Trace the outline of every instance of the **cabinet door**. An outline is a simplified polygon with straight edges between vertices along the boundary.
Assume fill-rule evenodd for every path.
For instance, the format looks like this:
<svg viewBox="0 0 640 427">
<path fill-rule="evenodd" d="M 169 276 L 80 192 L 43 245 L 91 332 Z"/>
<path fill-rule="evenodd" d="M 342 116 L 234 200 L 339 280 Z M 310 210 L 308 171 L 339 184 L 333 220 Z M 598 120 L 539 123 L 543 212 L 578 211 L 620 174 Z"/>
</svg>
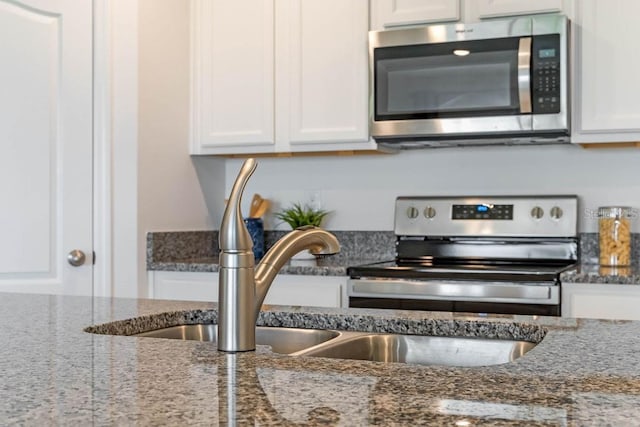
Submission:
<svg viewBox="0 0 640 427">
<path fill-rule="evenodd" d="M 455 0 L 371 0 L 371 30 L 382 30 L 396 26 L 411 25 L 440 22 L 447 22 L 458 21 L 460 18 L 460 0 Z"/>
<path fill-rule="evenodd" d="M 159 271 L 149 271 L 149 298 L 158 299 L 214 302 L 218 302 L 218 273 L 202 272 L 181 272 Z"/>
<path fill-rule="evenodd" d="M 191 5 L 192 46 L 191 129 L 191 154 L 215 154 L 274 151 L 274 0 L 194 0 Z"/>
<path fill-rule="evenodd" d="M 575 30 L 575 93 L 573 142 L 605 142 L 640 141 L 640 85 L 638 81 L 638 69 L 640 69 L 640 57 L 635 54 L 640 36 L 640 27 L 630 22 L 640 14 L 640 2 L 633 0 L 614 0 L 608 1 L 582 0 L 576 3 Z"/>
<path fill-rule="evenodd" d="M 275 280 L 265 299 L 265 304 L 292 305 L 326 307 L 340 307 L 342 302 L 342 292 L 346 287 L 346 277 L 324 276 L 284 275 L 278 275 Z"/>
<path fill-rule="evenodd" d="M 562 317 L 628 320 L 640 320 L 640 285 L 611 285 L 570 283 L 562 285 Z"/>
<path fill-rule="evenodd" d="M 326 307 L 340 307 L 344 299 L 343 294 L 346 290 L 346 277 L 329 276 L 277 275 L 265 299 L 265 304 L 282 305 L 292 305 Z M 219 274 L 210 272 L 187 272 L 149 271 L 149 298 L 160 299 L 214 302 L 218 302 L 218 286 Z"/>
<path fill-rule="evenodd" d="M 473 0 L 473 5 L 477 10 L 478 18 L 486 18 L 528 14 L 551 12 L 560 12 L 563 8 L 563 0 Z"/>
<path fill-rule="evenodd" d="M 368 118 L 368 3 L 361 0 L 324 0 L 320 1 L 290 0 L 277 3 L 276 19 L 284 24 L 276 29 L 276 64 L 277 134 L 278 140 L 290 145 L 290 151 L 318 151 L 367 148 L 374 147 L 373 143 L 369 143 Z M 284 148 L 278 147 L 278 151 L 289 151 Z"/>
</svg>

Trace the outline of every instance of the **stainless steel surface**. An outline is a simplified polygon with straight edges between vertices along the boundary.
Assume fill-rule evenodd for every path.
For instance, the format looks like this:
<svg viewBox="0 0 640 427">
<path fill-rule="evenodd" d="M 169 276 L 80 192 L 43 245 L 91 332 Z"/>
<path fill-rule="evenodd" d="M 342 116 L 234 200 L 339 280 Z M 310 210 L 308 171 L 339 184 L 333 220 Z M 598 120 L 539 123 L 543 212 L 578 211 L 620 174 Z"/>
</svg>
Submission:
<svg viewBox="0 0 640 427">
<path fill-rule="evenodd" d="M 405 236 L 448 236 L 507 237 L 519 236 L 524 237 L 577 237 L 577 228 L 578 206 L 576 196 L 566 195 L 564 196 L 486 196 L 450 197 L 400 197 L 396 199 L 395 234 Z M 451 220 L 452 204 L 513 204 L 513 220 Z M 421 216 L 414 219 L 408 218 L 403 214 L 410 205 L 420 210 L 430 206 L 437 210 L 439 214 L 429 220 Z M 548 213 L 554 206 L 560 208 L 565 214 L 556 221 L 547 215 L 539 220 L 532 218 L 530 213 L 534 207 L 539 207 Z"/>
<path fill-rule="evenodd" d="M 522 356 L 537 344 L 531 342 L 461 337 L 440 337 L 361 332 L 269 327 L 257 327 L 256 332 L 256 344 L 271 346 L 273 352 L 299 357 L 321 357 L 363 360 L 392 363 L 403 363 L 427 365 L 465 366 L 481 366 L 508 363 Z M 137 337 L 159 338 L 215 342 L 217 333 L 216 324 L 197 324 L 172 327 L 136 334 Z"/>
<path fill-rule="evenodd" d="M 549 144 L 570 142 L 570 137 L 562 133 L 570 133 L 569 70 L 568 50 L 569 22 L 565 16 L 551 14 L 529 17 L 522 17 L 506 20 L 496 20 L 473 24 L 430 25 L 425 27 L 397 30 L 388 30 L 369 33 L 369 94 L 370 132 L 382 148 L 401 149 L 474 145 L 515 144 Z M 525 37 L 544 34 L 560 34 L 561 71 L 560 76 L 560 114 L 528 114 L 505 116 L 409 120 L 393 120 L 375 121 L 375 81 L 374 50 L 379 47 L 384 47 L 508 37 Z M 521 102 L 526 95 L 524 77 L 519 66 L 519 87 Z M 548 132 L 557 132 L 550 136 Z"/>
<path fill-rule="evenodd" d="M 218 323 L 218 350 L 231 352 L 255 350 L 255 327 L 258 314 L 272 281 L 285 263 L 294 255 L 303 250 L 308 249 L 315 254 L 332 254 L 340 251 L 340 246 L 334 235 L 316 227 L 302 227 L 289 233 L 282 238 L 268 251 L 255 269 L 251 238 L 244 223 L 240 208 L 242 194 L 248 180 L 258 166 L 254 159 L 246 159 L 234 183 L 224 214 L 220 230 L 220 251 Z"/>
<path fill-rule="evenodd" d="M 520 113 L 532 113 L 531 94 L 531 61 L 532 37 L 524 37 L 519 40 L 518 59 L 518 89 L 520 109 Z"/>
<path fill-rule="evenodd" d="M 68 253 L 67 258 L 68 263 L 72 266 L 76 267 L 80 266 L 84 264 L 86 259 L 86 256 L 83 251 L 76 249 Z"/>
<path fill-rule="evenodd" d="M 395 362 L 426 365 L 460 366 L 464 367 L 497 365 L 512 362 L 534 348 L 536 344 L 524 341 L 494 340 L 475 338 L 418 336 L 389 334 L 360 334 L 332 341 L 299 353 L 297 355 L 320 357 L 363 360 L 382 362 Z"/>
<path fill-rule="evenodd" d="M 504 303 L 537 304 L 554 305 L 559 304 L 559 287 L 552 283 L 528 282 L 504 282 L 474 281 L 431 280 L 381 279 L 369 278 L 367 279 L 349 279 L 347 292 L 350 297 L 407 298 L 428 300 L 459 301 L 474 301 Z"/>
<path fill-rule="evenodd" d="M 408 120 L 396 120 L 372 121 L 370 127 L 372 136 L 378 139 L 392 138 L 435 137 L 446 135 L 448 139 L 458 139 L 462 144 L 464 136 L 484 134 L 493 137 L 485 140 L 485 142 L 501 138 L 500 134 L 505 132 L 519 134 L 532 133 L 532 115 L 528 114 L 523 115 L 456 118 Z"/>
<path fill-rule="evenodd" d="M 531 36 L 533 29 L 532 17 L 520 17 L 512 19 L 466 24 L 455 24 L 431 25 L 415 28 L 374 31 L 369 32 L 369 48 L 388 47 L 406 45 L 412 45 L 432 43 L 443 43 L 461 41 L 509 37 Z"/>
<path fill-rule="evenodd" d="M 294 328 L 267 327 L 256 327 L 256 343 L 260 345 L 266 345 L 271 346 L 273 351 L 277 353 L 286 354 L 294 353 L 330 340 L 340 335 L 338 332 L 330 330 L 300 329 Z M 196 324 L 190 325 L 177 326 L 141 333 L 134 336 L 145 337 L 201 341 L 212 342 L 217 342 L 217 325 L 213 324 Z"/>
</svg>

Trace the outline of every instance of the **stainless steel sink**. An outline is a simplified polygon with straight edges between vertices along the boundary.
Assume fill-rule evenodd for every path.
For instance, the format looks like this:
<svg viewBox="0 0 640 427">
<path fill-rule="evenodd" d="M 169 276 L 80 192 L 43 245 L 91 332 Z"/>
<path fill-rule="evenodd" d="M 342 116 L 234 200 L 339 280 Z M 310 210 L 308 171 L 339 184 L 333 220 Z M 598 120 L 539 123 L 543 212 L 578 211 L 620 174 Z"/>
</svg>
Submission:
<svg viewBox="0 0 640 427">
<path fill-rule="evenodd" d="M 404 363 L 412 364 L 458 366 L 464 367 L 496 365 L 511 362 L 531 350 L 537 344 L 524 341 L 503 340 L 460 337 L 441 337 L 360 332 L 270 327 L 258 327 L 256 331 L 256 344 L 271 346 L 273 352 L 295 356 L 303 356 Z M 177 326 L 141 333 L 134 336 L 217 342 L 217 324 L 196 324 L 192 325 Z"/>
<path fill-rule="evenodd" d="M 291 354 L 317 345 L 339 336 L 340 332 L 329 330 L 299 329 L 293 328 L 265 327 L 258 327 L 256 331 L 256 343 L 260 345 L 266 345 L 271 346 L 273 352 L 284 354 Z M 195 324 L 193 325 L 187 325 L 171 327 L 137 334 L 134 336 L 189 340 L 217 342 L 217 325 L 213 324 Z"/>
<path fill-rule="evenodd" d="M 307 350 L 296 353 L 296 355 L 346 359 L 366 360 L 380 362 L 395 362 L 426 365 L 436 365 L 459 366 L 463 367 L 495 365 L 510 362 L 520 357 L 537 345 L 531 342 L 488 339 L 451 337 L 414 336 L 408 335 L 355 333 L 344 333 L 342 337 Z"/>
</svg>

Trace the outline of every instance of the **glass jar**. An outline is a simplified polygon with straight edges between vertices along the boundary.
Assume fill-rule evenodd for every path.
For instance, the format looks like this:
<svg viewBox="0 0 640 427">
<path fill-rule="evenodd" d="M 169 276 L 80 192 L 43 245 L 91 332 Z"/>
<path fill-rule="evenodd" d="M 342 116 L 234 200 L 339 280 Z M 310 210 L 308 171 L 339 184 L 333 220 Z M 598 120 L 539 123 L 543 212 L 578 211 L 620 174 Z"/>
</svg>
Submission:
<svg viewBox="0 0 640 427">
<path fill-rule="evenodd" d="M 598 209 L 599 227 L 599 251 L 600 249 L 599 261 L 600 265 L 611 266 L 626 266 L 630 265 L 631 257 L 631 213 L 632 209 L 628 207 L 601 207 Z"/>
</svg>

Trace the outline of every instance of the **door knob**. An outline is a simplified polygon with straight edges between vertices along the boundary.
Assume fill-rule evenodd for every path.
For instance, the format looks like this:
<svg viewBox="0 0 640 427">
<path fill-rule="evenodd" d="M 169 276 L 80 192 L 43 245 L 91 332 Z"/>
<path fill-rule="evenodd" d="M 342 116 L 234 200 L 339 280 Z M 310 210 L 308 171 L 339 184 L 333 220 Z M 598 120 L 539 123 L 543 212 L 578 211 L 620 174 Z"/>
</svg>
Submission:
<svg viewBox="0 0 640 427">
<path fill-rule="evenodd" d="M 73 266 L 76 267 L 83 265 L 85 261 L 86 257 L 84 253 L 80 250 L 75 249 L 77 250 L 72 250 L 67 256 L 68 263 Z"/>
</svg>

